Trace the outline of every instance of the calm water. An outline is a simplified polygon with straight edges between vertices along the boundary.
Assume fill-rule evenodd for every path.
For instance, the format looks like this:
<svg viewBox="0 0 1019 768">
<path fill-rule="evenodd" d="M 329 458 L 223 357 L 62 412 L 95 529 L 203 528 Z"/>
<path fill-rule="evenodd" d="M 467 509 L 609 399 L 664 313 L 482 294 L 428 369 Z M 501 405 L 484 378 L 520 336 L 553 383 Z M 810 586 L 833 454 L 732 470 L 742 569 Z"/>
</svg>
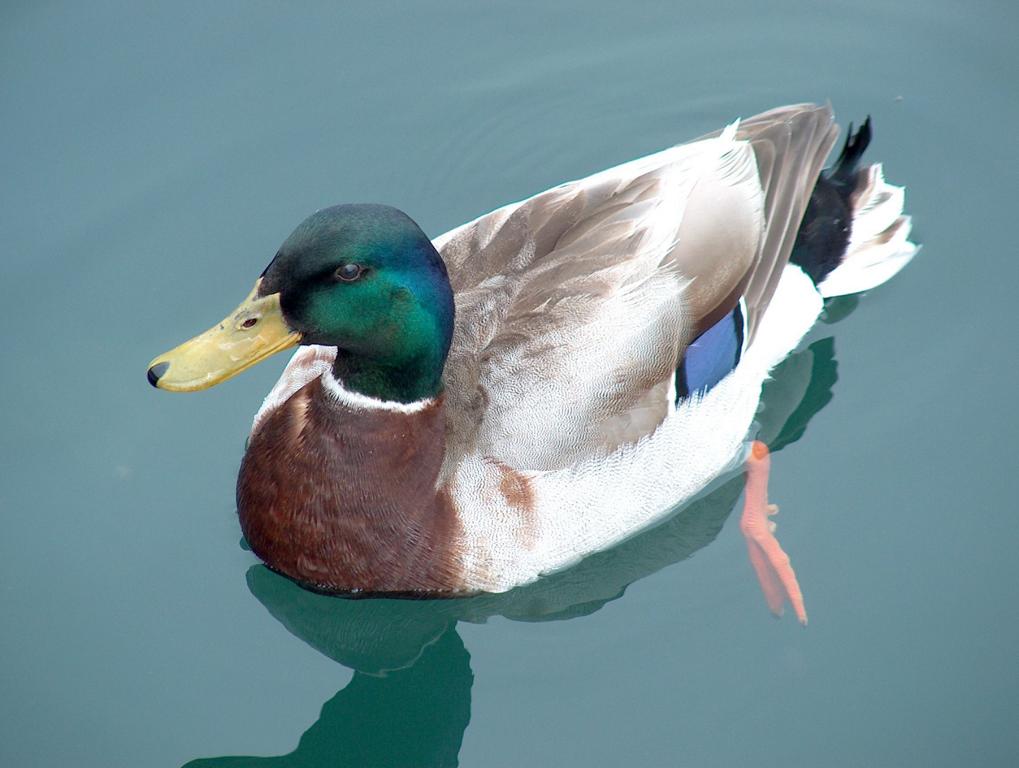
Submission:
<svg viewBox="0 0 1019 768">
<path fill-rule="evenodd" d="M 1019 269 L 1014 236 L 1018 108 L 1015 4 L 928 2 L 778 3 L 765 13 L 748 0 L 734 3 L 478 3 L 372 4 L 346 10 L 333 3 L 5 3 L 0 15 L 0 274 L 4 298 L 0 504 L 0 764 L 17 768 L 215 765 L 713 766 L 1014 765 L 1019 759 L 1019 662 L 1016 362 L 1012 310 Z M 843 124 L 872 113 L 877 133 L 870 153 L 907 192 L 922 254 L 895 282 L 834 310 L 768 389 L 777 453 L 772 482 L 782 541 L 797 566 L 811 616 L 809 629 L 768 616 L 734 519 L 741 481 L 728 482 L 663 527 L 552 579 L 502 597 L 440 603 L 348 602 L 312 595 L 269 573 L 240 545 L 232 488 L 250 418 L 284 363 L 275 359 L 216 390 L 189 397 L 154 392 L 144 380 L 146 362 L 237 304 L 294 224 L 318 207 L 342 201 L 384 201 L 403 207 L 434 235 L 498 205 L 786 102 L 831 99 Z M 791 417 L 783 404 L 806 392 L 805 405 Z M 229 760 L 224 755 L 285 756 Z"/>
</svg>

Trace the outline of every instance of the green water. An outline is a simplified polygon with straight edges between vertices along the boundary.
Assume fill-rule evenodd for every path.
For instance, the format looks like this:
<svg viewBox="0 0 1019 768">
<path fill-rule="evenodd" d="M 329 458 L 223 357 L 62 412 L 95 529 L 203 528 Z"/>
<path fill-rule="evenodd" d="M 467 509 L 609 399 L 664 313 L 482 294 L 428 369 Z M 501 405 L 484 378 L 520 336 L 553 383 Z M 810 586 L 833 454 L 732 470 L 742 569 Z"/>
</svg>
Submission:
<svg viewBox="0 0 1019 768">
<path fill-rule="evenodd" d="M 4 3 L 0 13 L 0 269 L 4 306 L 0 456 L 0 766 L 58 767 L 415 765 L 514 766 L 1004 766 L 1019 763 L 1019 662 L 1016 365 L 1012 314 L 1019 269 L 1014 236 L 1018 109 L 1015 5 L 950 2 L 752 3 L 241 3 Z M 570 571 L 507 595 L 437 603 L 348 602 L 306 593 L 266 570 L 240 545 L 232 488 L 250 419 L 284 363 L 275 359 L 206 394 L 174 397 L 147 387 L 148 359 L 216 320 L 241 299 L 294 225 L 315 208 L 344 201 L 381 201 L 403 207 L 433 236 L 496 206 L 786 102 L 829 99 L 843 123 L 872 114 L 877 134 L 870 153 L 901 184 L 924 250 L 893 283 L 837 307 L 769 386 L 766 426 L 776 445 L 770 495 L 780 504 L 779 533 L 803 584 L 811 625 L 769 618 L 734 521 L 741 481 L 730 479 L 669 523 Z"/>
</svg>

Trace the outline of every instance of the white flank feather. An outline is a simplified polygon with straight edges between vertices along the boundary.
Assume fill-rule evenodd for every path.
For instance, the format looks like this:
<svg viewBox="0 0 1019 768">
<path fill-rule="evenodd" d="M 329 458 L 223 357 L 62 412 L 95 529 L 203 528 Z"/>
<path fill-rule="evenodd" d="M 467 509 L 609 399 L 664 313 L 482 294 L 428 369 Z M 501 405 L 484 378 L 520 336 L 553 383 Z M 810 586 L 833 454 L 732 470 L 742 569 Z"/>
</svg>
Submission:
<svg viewBox="0 0 1019 768">
<path fill-rule="evenodd" d="M 818 317 L 823 303 L 809 278 L 796 266 L 788 265 L 762 322 L 759 335 L 735 370 L 703 397 L 685 400 L 654 433 L 605 457 L 595 456 L 568 469 L 526 475 L 534 494 L 534 512 L 522 519 L 520 510 L 505 503 L 497 489 L 501 480 L 500 467 L 479 456 L 468 458 L 456 470 L 453 493 L 458 500 L 486 500 L 475 507 L 461 506 L 465 578 L 476 588 L 499 592 L 569 566 L 588 554 L 608 548 L 666 518 L 670 512 L 693 498 L 719 475 L 741 465 L 764 380 L 770 370 L 792 350 Z"/>
</svg>

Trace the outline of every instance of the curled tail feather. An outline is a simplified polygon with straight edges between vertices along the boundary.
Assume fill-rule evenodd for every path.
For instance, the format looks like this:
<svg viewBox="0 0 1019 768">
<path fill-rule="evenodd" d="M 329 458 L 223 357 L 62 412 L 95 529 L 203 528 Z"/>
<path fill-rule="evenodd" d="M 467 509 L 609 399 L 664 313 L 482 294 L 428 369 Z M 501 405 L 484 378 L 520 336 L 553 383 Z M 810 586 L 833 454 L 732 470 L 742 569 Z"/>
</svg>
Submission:
<svg viewBox="0 0 1019 768">
<path fill-rule="evenodd" d="M 854 132 L 852 122 L 849 126 L 845 144 L 831 172 L 827 175 L 831 182 L 851 190 L 855 187 L 857 169 L 863 154 L 869 146 L 872 136 L 871 119 L 869 115 L 861 125 L 858 131 Z"/>
</svg>

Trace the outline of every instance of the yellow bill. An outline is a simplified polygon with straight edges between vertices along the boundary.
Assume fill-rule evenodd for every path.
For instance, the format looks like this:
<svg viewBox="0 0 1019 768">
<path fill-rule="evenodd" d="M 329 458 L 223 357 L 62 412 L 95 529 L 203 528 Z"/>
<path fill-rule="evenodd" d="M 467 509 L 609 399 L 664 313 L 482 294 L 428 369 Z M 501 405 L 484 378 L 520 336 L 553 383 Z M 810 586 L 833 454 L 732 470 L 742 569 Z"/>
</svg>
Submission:
<svg viewBox="0 0 1019 768">
<path fill-rule="evenodd" d="M 259 297 L 258 292 L 261 278 L 246 299 L 219 324 L 153 360 L 149 365 L 148 378 L 152 385 L 164 390 L 181 392 L 202 390 L 223 382 L 278 352 L 300 343 L 301 335 L 290 328 L 283 317 L 278 293 Z"/>
</svg>

